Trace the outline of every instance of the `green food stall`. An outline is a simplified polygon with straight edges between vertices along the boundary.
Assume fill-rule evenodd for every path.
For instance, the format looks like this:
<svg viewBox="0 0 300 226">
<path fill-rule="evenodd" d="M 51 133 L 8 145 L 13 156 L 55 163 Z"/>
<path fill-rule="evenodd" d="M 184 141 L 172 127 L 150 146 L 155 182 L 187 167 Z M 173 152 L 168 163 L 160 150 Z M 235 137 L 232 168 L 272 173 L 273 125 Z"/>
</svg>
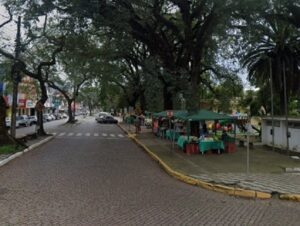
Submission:
<svg viewBox="0 0 300 226">
<path fill-rule="evenodd" d="M 177 142 L 178 146 L 182 149 L 184 149 L 186 145 L 190 143 L 191 139 L 190 138 L 190 123 L 197 121 L 208 121 L 225 120 L 229 122 L 233 122 L 235 126 L 235 119 L 229 115 L 223 114 L 218 113 L 206 110 L 199 110 L 196 111 L 179 115 L 178 118 L 186 121 L 188 126 L 187 133 L 188 131 L 188 136 L 180 136 Z M 210 137 L 206 137 L 202 139 L 198 139 L 198 143 L 195 144 L 195 140 L 193 137 L 193 145 L 194 145 L 198 145 L 199 151 L 203 154 L 208 151 L 213 149 L 218 151 L 219 154 L 222 149 L 229 153 L 235 151 L 235 128 L 233 137 L 229 136 L 225 137 L 221 140 L 216 136 L 214 135 Z M 236 126 L 233 127 L 236 128 Z"/>
<path fill-rule="evenodd" d="M 180 134 L 180 132 L 175 130 L 174 127 L 172 130 L 171 125 L 171 119 L 177 118 L 180 116 L 187 114 L 187 111 L 185 110 L 167 110 L 169 111 L 164 111 L 156 113 L 153 113 L 153 133 L 157 134 L 158 136 L 162 138 L 166 138 L 170 140 L 174 140 L 173 139 L 177 140 Z M 166 123 L 161 123 L 164 119 Z M 171 111 L 172 115 L 172 116 L 169 115 Z"/>
</svg>

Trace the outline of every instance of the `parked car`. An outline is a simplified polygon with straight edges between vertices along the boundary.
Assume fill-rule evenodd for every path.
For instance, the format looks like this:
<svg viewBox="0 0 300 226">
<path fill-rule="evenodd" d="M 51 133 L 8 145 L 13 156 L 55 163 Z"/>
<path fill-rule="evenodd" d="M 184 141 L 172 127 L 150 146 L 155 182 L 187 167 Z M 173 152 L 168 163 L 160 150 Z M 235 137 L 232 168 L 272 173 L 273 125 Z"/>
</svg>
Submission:
<svg viewBox="0 0 300 226">
<path fill-rule="evenodd" d="M 119 122 L 111 116 L 109 115 L 105 115 L 107 116 L 102 116 L 96 119 L 98 123 L 109 123 L 116 124 Z"/>
<path fill-rule="evenodd" d="M 53 120 L 51 116 L 48 114 L 43 114 L 43 120 L 46 122 L 52 121 Z"/>
<path fill-rule="evenodd" d="M 61 117 L 62 119 L 61 114 L 57 113 L 55 113 L 53 114 L 56 120 L 61 119 Z"/>
<path fill-rule="evenodd" d="M 68 118 L 68 115 L 65 113 L 63 113 L 61 114 L 62 118 Z"/>
<path fill-rule="evenodd" d="M 16 119 L 18 125 L 28 127 L 26 126 L 30 126 L 30 121 L 27 115 L 19 115 L 21 116 L 17 116 Z"/>
<path fill-rule="evenodd" d="M 36 124 L 37 124 L 37 117 L 35 116 L 29 116 L 28 119 L 29 117 L 30 126 Z"/>
<path fill-rule="evenodd" d="M 99 112 L 95 118 L 95 119 L 98 123 L 98 120 L 104 116 L 110 116 L 110 114 L 106 112 Z"/>
<path fill-rule="evenodd" d="M 6 127 L 11 127 L 11 120 L 8 118 L 5 119 L 6 125 Z"/>
<path fill-rule="evenodd" d="M 11 126 L 11 119 L 7 117 L 6 116 L 5 122 L 6 120 L 6 125 L 9 129 Z M 19 121 L 16 121 L 16 127 L 17 129 L 20 125 L 19 126 Z"/>
</svg>

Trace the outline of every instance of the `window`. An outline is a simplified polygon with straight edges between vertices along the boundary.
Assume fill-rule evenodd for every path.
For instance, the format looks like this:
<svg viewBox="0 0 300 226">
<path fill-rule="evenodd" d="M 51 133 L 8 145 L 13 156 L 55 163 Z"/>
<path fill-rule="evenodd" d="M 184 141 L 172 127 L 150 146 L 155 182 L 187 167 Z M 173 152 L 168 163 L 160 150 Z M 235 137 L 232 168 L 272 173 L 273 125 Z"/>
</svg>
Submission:
<svg viewBox="0 0 300 226">
<path fill-rule="evenodd" d="M 278 120 L 274 120 L 274 127 L 280 127 L 280 121 Z M 272 126 L 272 120 L 267 120 L 266 123 L 267 126 Z"/>
<path fill-rule="evenodd" d="M 290 128 L 300 129 L 300 122 L 289 122 L 288 125 L 289 129 Z"/>
</svg>

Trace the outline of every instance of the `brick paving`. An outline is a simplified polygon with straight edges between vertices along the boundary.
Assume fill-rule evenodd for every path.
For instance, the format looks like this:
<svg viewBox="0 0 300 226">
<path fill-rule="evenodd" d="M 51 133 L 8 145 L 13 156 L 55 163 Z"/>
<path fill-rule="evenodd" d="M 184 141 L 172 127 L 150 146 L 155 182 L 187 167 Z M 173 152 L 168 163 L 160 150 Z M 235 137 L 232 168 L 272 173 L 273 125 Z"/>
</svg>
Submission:
<svg viewBox="0 0 300 226">
<path fill-rule="evenodd" d="M 200 179 L 207 182 L 222 184 L 232 186 L 259 191 L 267 192 L 271 193 L 288 194 L 300 194 L 300 175 L 291 173 L 279 174 L 251 174 L 248 176 L 243 173 L 218 173 L 216 174 L 212 174 L 190 175 L 191 176 Z"/>
<path fill-rule="evenodd" d="M 266 201 L 243 199 L 205 190 L 198 187 L 185 184 L 169 176 L 137 146 L 130 140 L 126 138 L 114 139 L 99 139 L 87 137 L 70 138 L 66 137 L 62 138 L 57 138 L 35 150 L 30 152 L 0 168 L 0 226 L 17 225 L 60 225 L 64 226 L 93 225 L 299 225 L 300 217 L 300 207 L 299 203 L 290 202 L 271 199 Z M 85 122 L 68 128 L 62 128 L 62 132 L 101 133 L 109 133 L 120 134 L 120 129 L 115 126 L 94 124 L 96 122 L 86 120 Z"/>
<path fill-rule="evenodd" d="M 246 174 L 240 172 L 245 172 L 245 158 L 242 154 L 236 158 L 236 154 L 213 155 L 187 155 L 177 148 L 171 149 L 170 141 L 158 138 L 153 135 L 147 130 L 143 130 L 143 133 L 138 135 L 138 139 L 153 151 L 174 169 L 185 174 L 204 181 L 214 183 L 253 190 L 267 192 L 274 194 L 300 194 L 300 173 L 286 173 L 283 166 L 289 166 L 298 167 L 294 169 L 299 169 L 300 165 L 299 160 L 293 160 L 284 155 L 268 151 L 251 150 L 251 173 L 247 176 Z M 241 152 L 246 150 L 239 149 L 240 153 Z"/>
</svg>

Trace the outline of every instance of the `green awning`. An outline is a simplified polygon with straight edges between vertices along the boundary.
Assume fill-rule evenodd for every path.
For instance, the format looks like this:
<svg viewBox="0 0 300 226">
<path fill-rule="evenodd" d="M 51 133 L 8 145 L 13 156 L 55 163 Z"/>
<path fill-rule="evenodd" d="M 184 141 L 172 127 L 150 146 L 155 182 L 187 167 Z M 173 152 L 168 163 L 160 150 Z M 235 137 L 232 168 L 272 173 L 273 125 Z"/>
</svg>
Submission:
<svg viewBox="0 0 300 226">
<path fill-rule="evenodd" d="M 185 120 L 194 121 L 214 120 L 234 120 L 234 118 L 228 115 L 224 114 L 222 114 L 206 110 L 199 110 L 199 111 L 192 113 L 188 113 L 180 115 L 179 116 L 178 118 Z"/>
<path fill-rule="evenodd" d="M 173 117 L 178 118 L 182 117 L 183 116 L 187 115 L 188 112 L 185 110 L 169 110 L 173 112 Z M 154 117 L 158 118 L 159 117 L 168 117 L 167 112 L 169 111 L 161 111 L 163 112 L 154 113 L 153 116 Z"/>
</svg>

